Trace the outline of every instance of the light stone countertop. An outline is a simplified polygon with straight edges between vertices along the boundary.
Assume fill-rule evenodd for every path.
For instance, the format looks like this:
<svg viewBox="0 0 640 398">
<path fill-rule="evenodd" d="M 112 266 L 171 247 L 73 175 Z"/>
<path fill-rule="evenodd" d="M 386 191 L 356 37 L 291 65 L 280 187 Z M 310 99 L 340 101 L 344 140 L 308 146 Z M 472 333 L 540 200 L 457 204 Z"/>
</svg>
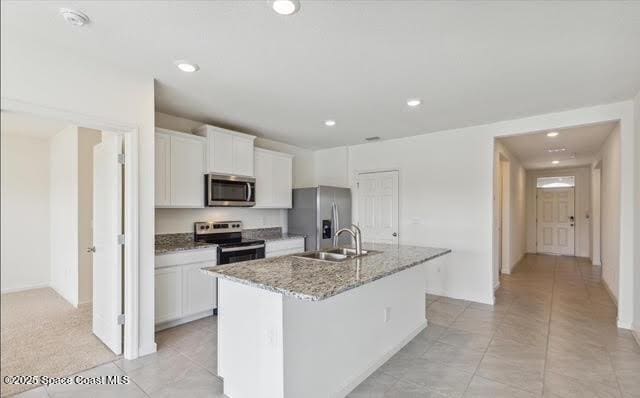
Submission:
<svg viewBox="0 0 640 398">
<path fill-rule="evenodd" d="M 292 255 L 203 268 L 203 270 L 214 276 L 225 279 L 295 297 L 304 300 L 317 301 L 326 299 L 346 291 L 420 264 L 451 252 L 450 249 L 363 243 L 363 249 L 381 251 L 381 253 L 373 253 L 354 259 L 338 262 L 329 262 L 298 258 Z"/>
<path fill-rule="evenodd" d="M 216 247 L 216 243 L 196 242 L 193 239 L 193 233 L 177 233 L 173 234 L 164 234 L 156 235 L 155 242 L 155 255 L 161 255 L 184 251 Z M 247 239 L 261 239 L 267 242 L 305 238 L 305 235 L 300 235 L 283 233 L 279 226 L 274 228 L 268 228 L 250 229 L 243 231 L 243 237 Z"/>
</svg>

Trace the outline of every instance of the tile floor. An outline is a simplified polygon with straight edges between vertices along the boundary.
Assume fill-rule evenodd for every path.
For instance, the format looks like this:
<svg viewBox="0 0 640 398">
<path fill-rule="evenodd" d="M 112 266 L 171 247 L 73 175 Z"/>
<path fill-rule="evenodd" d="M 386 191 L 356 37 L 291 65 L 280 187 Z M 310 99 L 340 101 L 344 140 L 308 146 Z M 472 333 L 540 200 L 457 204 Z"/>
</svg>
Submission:
<svg viewBox="0 0 640 398">
<path fill-rule="evenodd" d="M 601 281 L 600 269 L 579 258 L 529 255 L 518 266 L 511 275 L 501 277 L 501 287 L 496 293 L 496 305 L 492 306 L 427 295 L 426 300 L 427 328 L 352 392 L 348 397 L 567 397 L 640 397 L 640 349 L 630 332 L 615 327 L 616 309 Z M 121 360 L 84 372 L 89 375 L 101 374 L 128 375 L 134 383 L 116 386 L 83 386 L 40 388 L 28 392 L 20 397 L 77 397 L 92 396 L 125 398 L 130 397 L 222 397 L 222 382 L 216 375 L 216 318 L 209 318 L 157 333 L 158 353 L 132 361 Z"/>
</svg>

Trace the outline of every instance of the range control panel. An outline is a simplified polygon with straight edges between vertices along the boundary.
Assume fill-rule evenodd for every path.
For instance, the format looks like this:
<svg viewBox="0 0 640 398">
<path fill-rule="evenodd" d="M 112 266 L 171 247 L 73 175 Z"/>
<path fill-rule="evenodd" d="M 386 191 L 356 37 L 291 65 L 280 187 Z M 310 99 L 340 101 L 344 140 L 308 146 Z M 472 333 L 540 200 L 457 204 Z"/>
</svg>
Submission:
<svg viewBox="0 0 640 398">
<path fill-rule="evenodd" d="M 223 233 L 242 232 L 242 221 L 223 221 L 221 222 L 196 222 L 194 225 L 194 230 L 196 235 L 212 234 L 219 233 Z"/>
</svg>

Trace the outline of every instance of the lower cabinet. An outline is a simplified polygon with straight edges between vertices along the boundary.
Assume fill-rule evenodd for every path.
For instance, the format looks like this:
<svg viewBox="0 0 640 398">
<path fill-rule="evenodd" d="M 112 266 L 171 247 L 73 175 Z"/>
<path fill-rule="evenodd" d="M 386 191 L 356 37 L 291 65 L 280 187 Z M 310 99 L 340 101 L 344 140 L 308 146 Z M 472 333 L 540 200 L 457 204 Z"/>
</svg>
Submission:
<svg viewBox="0 0 640 398">
<path fill-rule="evenodd" d="M 182 316 L 182 268 L 178 266 L 176 267 L 171 267 L 156 269 L 155 274 L 155 320 L 156 324 L 176 319 Z"/>
<path fill-rule="evenodd" d="M 182 275 L 183 297 L 182 304 L 183 310 L 183 314 L 187 316 L 209 310 L 213 310 L 216 306 L 216 278 L 204 273 L 201 268 L 206 267 L 207 263 L 197 263 L 182 266 Z"/>
<path fill-rule="evenodd" d="M 210 315 L 216 306 L 216 278 L 206 274 L 200 269 L 211 265 L 211 262 L 199 262 L 155 269 L 155 317 L 156 331 Z"/>
<path fill-rule="evenodd" d="M 305 241 L 302 237 L 300 238 L 289 239 L 283 240 L 271 241 L 267 241 L 265 247 L 265 257 L 268 258 L 287 255 L 293 254 L 300 253 L 305 251 Z"/>
</svg>

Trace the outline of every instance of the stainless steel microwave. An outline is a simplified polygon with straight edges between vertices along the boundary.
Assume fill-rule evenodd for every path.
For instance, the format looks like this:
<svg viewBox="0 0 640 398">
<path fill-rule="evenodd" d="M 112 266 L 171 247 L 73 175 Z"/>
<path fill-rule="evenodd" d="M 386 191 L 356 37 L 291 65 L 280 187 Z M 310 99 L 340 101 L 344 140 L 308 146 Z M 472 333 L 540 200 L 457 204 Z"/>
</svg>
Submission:
<svg viewBox="0 0 640 398">
<path fill-rule="evenodd" d="M 250 207 L 255 205 L 255 178 L 251 177 L 227 175 L 215 174 L 207 174 L 205 177 L 205 190 L 206 194 L 205 201 L 209 207 Z"/>
</svg>

